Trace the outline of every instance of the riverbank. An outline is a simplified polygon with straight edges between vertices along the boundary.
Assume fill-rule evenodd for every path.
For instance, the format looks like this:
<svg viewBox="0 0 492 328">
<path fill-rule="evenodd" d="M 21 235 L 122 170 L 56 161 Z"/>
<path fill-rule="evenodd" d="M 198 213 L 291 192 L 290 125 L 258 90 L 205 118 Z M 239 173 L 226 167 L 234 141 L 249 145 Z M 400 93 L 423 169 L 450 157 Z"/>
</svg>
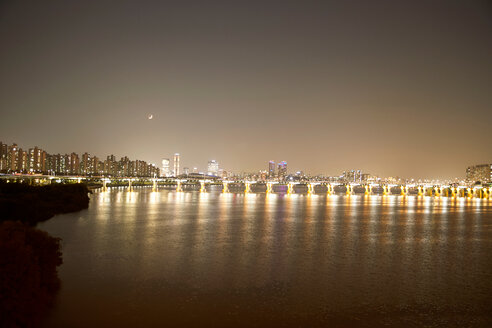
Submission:
<svg viewBox="0 0 492 328">
<path fill-rule="evenodd" d="M 61 239 L 53 237 L 46 232 L 40 230 L 35 227 L 37 223 L 47 220 L 57 214 L 76 212 L 89 207 L 89 190 L 85 184 L 61 184 L 45 186 L 32 186 L 25 184 L 0 182 L 0 327 L 39 327 L 53 305 L 61 283 L 56 268 L 62 264 L 62 255 L 60 243 Z"/>
<path fill-rule="evenodd" d="M 88 208 L 89 202 L 89 188 L 84 184 L 59 184 L 44 186 L 32 186 L 25 184 L 0 182 L 0 222 L 5 221 L 20 221 L 33 226 L 54 216 L 54 215 L 79 211 Z"/>
<path fill-rule="evenodd" d="M 48 233 L 19 222 L 5 221 L 0 223 L 0 327 L 6 328 L 15 327 L 38 327 L 52 307 L 60 286 L 60 280 L 57 273 L 57 267 L 62 264 L 62 257 L 59 238 L 52 237 Z"/>
</svg>

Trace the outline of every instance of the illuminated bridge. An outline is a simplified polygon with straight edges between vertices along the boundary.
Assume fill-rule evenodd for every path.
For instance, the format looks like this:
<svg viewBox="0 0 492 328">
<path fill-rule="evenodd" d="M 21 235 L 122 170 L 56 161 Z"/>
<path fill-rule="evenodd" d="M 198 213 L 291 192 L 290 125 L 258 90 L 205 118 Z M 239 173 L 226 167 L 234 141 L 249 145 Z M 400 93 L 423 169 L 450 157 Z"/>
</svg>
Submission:
<svg viewBox="0 0 492 328">
<path fill-rule="evenodd" d="M 178 192 L 195 190 L 200 192 L 219 191 L 223 192 L 266 193 L 280 193 L 291 194 L 295 193 L 306 194 L 361 194 L 370 195 L 374 194 L 387 195 L 410 195 L 444 197 L 459 197 L 492 198 L 492 187 L 478 185 L 474 186 L 441 184 L 437 185 L 427 184 L 400 184 L 348 183 L 335 183 L 322 181 L 289 182 L 267 181 L 231 180 L 184 178 L 186 179 L 170 178 L 101 177 L 65 176 L 30 175 L 1 175 L 0 178 L 9 181 L 22 181 L 34 184 L 67 183 L 86 183 L 93 189 L 99 188 L 104 191 L 114 187 L 123 187 L 131 191 L 136 186 L 149 186 L 156 190 L 161 189 L 174 190 Z"/>
</svg>

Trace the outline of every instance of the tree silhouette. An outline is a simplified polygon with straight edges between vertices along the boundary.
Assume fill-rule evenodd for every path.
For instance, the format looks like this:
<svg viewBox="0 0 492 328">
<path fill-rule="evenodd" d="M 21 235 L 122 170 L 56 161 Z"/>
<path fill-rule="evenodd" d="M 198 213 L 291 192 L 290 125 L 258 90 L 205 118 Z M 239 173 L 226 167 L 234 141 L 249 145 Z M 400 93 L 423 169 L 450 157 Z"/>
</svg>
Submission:
<svg viewBox="0 0 492 328">
<path fill-rule="evenodd" d="M 34 327 L 39 325 L 41 320 L 52 305 L 60 283 L 57 273 L 57 268 L 62 262 L 59 238 L 55 238 L 44 232 L 19 222 L 6 221 L 0 223 L 0 327 Z"/>
</svg>

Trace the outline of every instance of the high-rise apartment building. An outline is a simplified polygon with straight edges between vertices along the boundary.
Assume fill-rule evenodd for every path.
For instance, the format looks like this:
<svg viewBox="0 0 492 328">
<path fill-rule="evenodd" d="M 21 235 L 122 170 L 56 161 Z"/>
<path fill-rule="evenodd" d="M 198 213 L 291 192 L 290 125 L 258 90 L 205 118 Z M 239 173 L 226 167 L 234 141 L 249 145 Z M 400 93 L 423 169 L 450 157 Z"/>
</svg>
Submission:
<svg viewBox="0 0 492 328">
<path fill-rule="evenodd" d="M 164 158 L 163 160 L 162 158 L 162 165 L 161 176 L 163 177 L 167 177 L 171 176 L 170 165 L 170 161 L 168 158 Z"/>
<path fill-rule="evenodd" d="M 71 155 L 66 154 L 62 156 L 63 169 L 60 171 L 65 175 L 66 175 L 70 174 L 71 168 Z"/>
<path fill-rule="evenodd" d="M 471 166 L 466 169 L 466 180 L 470 183 L 480 182 L 483 183 L 488 183 L 492 182 L 492 164 L 480 164 L 482 165 L 477 165 Z"/>
<path fill-rule="evenodd" d="M 49 154 L 36 146 L 25 151 L 19 147 L 15 143 L 10 146 L 0 141 L 0 173 L 42 173 L 52 175 L 71 175 L 98 176 L 102 175 L 118 177 L 157 177 L 160 173 L 160 169 L 153 164 L 138 160 L 132 161 L 126 156 L 117 161 L 115 155 L 108 155 L 105 161 L 100 161 L 98 157 L 92 156 L 86 152 L 79 158 L 78 154 L 74 152 L 70 154 Z M 175 154 L 175 168 L 179 175 L 179 154 Z M 169 160 L 167 160 L 167 171 L 170 176 L 169 164 Z"/>
<path fill-rule="evenodd" d="M 91 163 L 91 159 L 90 156 L 87 152 L 82 155 L 82 159 L 80 163 L 80 173 L 85 176 L 85 175 L 89 175 L 91 172 L 90 168 L 91 166 L 90 161 Z"/>
<path fill-rule="evenodd" d="M 150 177 L 154 177 L 154 178 L 159 176 L 160 175 L 160 171 L 158 167 L 154 164 L 151 163 L 147 164 L 147 169 L 144 176 Z"/>
<path fill-rule="evenodd" d="M 0 143 L 0 172 L 6 172 L 8 169 L 8 145 L 1 142 Z"/>
<path fill-rule="evenodd" d="M 80 160 L 78 154 L 74 153 L 71 153 L 70 156 L 69 173 L 69 174 L 73 175 L 77 175 L 80 174 Z"/>
<path fill-rule="evenodd" d="M 50 156 L 50 174 L 65 174 L 65 163 L 64 158 L 61 154 L 55 154 Z"/>
<path fill-rule="evenodd" d="M 117 164 L 118 170 L 117 168 L 117 172 L 118 176 L 125 177 L 131 176 L 130 173 L 129 168 L 130 170 L 130 160 L 127 156 L 123 156 Z"/>
<path fill-rule="evenodd" d="M 179 176 L 180 172 L 180 154 L 175 152 L 173 160 L 174 164 L 174 168 L 173 173 L 175 177 Z"/>
<path fill-rule="evenodd" d="M 40 173 L 45 171 L 45 160 L 46 156 L 45 152 L 41 149 L 37 147 L 36 147 L 29 149 L 28 153 L 27 166 L 27 171 L 35 173 Z"/>
<path fill-rule="evenodd" d="M 95 156 L 94 155 L 91 159 L 91 174 L 95 175 L 99 175 L 101 173 L 100 168 L 99 162 L 99 158 Z"/>
<path fill-rule="evenodd" d="M 116 157 L 113 155 L 108 155 L 106 160 L 104 162 L 104 166 L 103 173 L 106 175 L 112 176 L 116 176 L 118 171 Z"/>
<path fill-rule="evenodd" d="M 15 144 L 7 148 L 6 165 L 6 171 L 9 172 L 24 172 L 24 173 L 28 171 L 29 164 L 28 159 L 28 152 L 24 151 Z"/>
<path fill-rule="evenodd" d="M 359 184 L 362 180 L 362 174 L 361 170 L 351 170 L 349 171 L 344 171 L 342 177 L 345 182 L 359 182 Z"/>
<path fill-rule="evenodd" d="M 11 145 L 13 146 L 9 146 L 8 151 L 7 162 L 7 166 L 8 166 L 7 170 L 11 172 L 15 172 L 17 170 L 17 166 L 19 149 L 17 145 L 15 143 Z"/>
<path fill-rule="evenodd" d="M 19 172 L 23 172 L 23 173 L 27 172 L 28 168 L 28 156 L 27 151 L 25 151 L 20 148 L 19 147 L 19 151 L 17 165 L 17 171 Z"/>
<path fill-rule="evenodd" d="M 216 160 L 212 160 L 208 162 L 207 170 L 207 174 L 209 175 L 218 176 L 219 170 L 219 165 L 217 161 Z"/>
</svg>

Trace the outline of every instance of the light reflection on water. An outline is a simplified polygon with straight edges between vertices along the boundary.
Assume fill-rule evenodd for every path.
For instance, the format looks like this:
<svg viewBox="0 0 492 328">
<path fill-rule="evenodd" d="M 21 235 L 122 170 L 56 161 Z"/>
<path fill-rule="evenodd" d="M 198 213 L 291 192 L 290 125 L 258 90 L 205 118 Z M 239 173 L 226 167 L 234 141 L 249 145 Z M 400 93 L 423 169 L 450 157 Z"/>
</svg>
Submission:
<svg viewBox="0 0 492 328">
<path fill-rule="evenodd" d="M 492 205 L 490 200 L 437 197 L 397 196 L 268 194 L 177 192 L 137 189 L 131 192 L 124 190 L 93 193 L 89 210 L 56 217 L 40 225 L 41 229 L 63 239 L 64 263 L 60 271 L 63 287 L 49 326 L 72 327 L 107 325 L 126 327 L 147 325 L 214 326 L 289 326 L 293 324 L 316 326 L 366 326 L 387 324 L 398 326 L 480 325 L 491 321 L 489 297 L 492 291 Z"/>
</svg>

